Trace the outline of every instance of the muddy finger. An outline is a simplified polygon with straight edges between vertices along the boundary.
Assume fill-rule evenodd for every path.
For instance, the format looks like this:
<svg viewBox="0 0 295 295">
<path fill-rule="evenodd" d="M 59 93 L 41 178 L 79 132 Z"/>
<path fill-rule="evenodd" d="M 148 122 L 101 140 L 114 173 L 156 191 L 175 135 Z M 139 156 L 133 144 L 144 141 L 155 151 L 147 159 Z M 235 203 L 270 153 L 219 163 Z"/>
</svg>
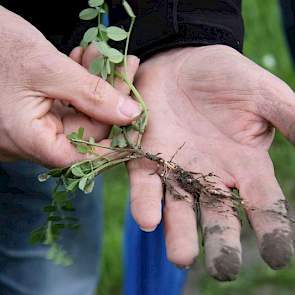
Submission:
<svg viewBox="0 0 295 295">
<path fill-rule="evenodd" d="M 240 193 L 252 227 L 256 234 L 258 246 L 262 257 L 269 266 L 274 269 L 280 269 L 288 265 L 294 252 L 293 240 L 293 236 L 287 211 L 286 201 L 281 189 L 275 177 L 272 169 L 264 169 L 258 174 L 252 176 L 254 177 L 240 178 Z"/>
<path fill-rule="evenodd" d="M 238 214 L 234 208 L 231 192 L 228 189 L 222 188 L 222 190 L 212 194 L 203 193 L 200 198 L 201 219 L 204 242 L 206 267 L 210 275 L 214 278 L 220 281 L 231 281 L 236 279 L 239 273 L 242 261 L 241 256 L 240 229 L 241 231 L 240 221 L 238 217 Z"/>
</svg>

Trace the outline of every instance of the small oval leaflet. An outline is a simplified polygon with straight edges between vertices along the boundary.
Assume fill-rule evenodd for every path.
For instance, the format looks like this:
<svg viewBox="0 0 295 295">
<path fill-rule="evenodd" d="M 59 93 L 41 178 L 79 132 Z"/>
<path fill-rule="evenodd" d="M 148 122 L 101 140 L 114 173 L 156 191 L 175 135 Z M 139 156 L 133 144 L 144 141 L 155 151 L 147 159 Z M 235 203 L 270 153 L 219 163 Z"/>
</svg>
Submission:
<svg viewBox="0 0 295 295">
<path fill-rule="evenodd" d="M 73 166 L 75 167 L 71 168 L 71 171 L 73 175 L 78 177 L 82 177 L 84 176 L 84 172 L 82 170 L 80 166 Z"/>
<path fill-rule="evenodd" d="M 110 48 L 106 42 L 104 41 L 99 42 L 93 41 L 93 43 L 95 46 L 99 51 L 102 55 L 108 56 L 108 51 Z"/>
<path fill-rule="evenodd" d="M 98 11 L 96 9 L 92 8 L 88 8 L 83 10 L 82 10 L 79 15 L 80 19 L 85 20 L 89 20 L 93 19 L 98 16 Z"/>
<path fill-rule="evenodd" d="M 87 184 L 87 177 L 84 177 L 80 179 L 79 184 L 79 189 L 83 191 L 84 191 L 85 187 Z"/>
<path fill-rule="evenodd" d="M 116 64 L 120 63 L 122 62 L 124 57 L 122 53 L 118 50 L 114 48 L 110 48 L 108 51 L 108 55 L 107 56 L 109 57 L 110 61 Z"/>
<path fill-rule="evenodd" d="M 117 41 L 121 41 L 127 38 L 128 34 L 124 29 L 115 26 L 111 26 L 106 29 L 107 35 L 111 40 Z"/>
<path fill-rule="evenodd" d="M 89 68 L 89 72 L 94 75 L 102 74 L 100 73 L 102 72 L 104 65 L 104 58 L 95 58 L 91 63 Z M 92 142 L 95 143 L 95 141 Z"/>
<path fill-rule="evenodd" d="M 79 180 L 80 179 L 67 179 L 66 187 L 67 191 L 72 191 L 78 186 Z"/>
<path fill-rule="evenodd" d="M 88 3 L 89 6 L 92 7 L 96 7 L 100 6 L 104 4 L 104 0 L 89 0 Z"/>
<path fill-rule="evenodd" d="M 92 192 L 94 188 L 95 182 L 96 181 L 92 180 L 85 186 L 84 191 L 84 193 L 88 194 Z"/>
<path fill-rule="evenodd" d="M 84 42 L 88 43 L 93 41 L 96 40 L 98 34 L 98 30 L 97 27 L 91 27 L 93 28 L 89 28 L 85 33 L 83 38 L 83 42 Z"/>
<path fill-rule="evenodd" d="M 124 0 L 122 4 L 124 5 L 122 6 L 126 9 L 125 10 L 129 16 L 133 19 L 136 18 L 136 17 L 131 7 L 128 2 Z"/>
</svg>

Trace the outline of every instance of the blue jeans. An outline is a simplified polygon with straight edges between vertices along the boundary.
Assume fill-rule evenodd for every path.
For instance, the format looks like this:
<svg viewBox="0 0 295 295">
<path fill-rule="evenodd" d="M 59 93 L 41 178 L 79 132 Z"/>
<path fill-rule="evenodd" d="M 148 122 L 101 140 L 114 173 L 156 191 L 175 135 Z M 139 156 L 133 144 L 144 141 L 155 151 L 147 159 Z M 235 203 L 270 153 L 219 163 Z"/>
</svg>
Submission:
<svg viewBox="0 0 295 295">
<path fill-rule="evenodd" d="M 76 214 L 81 220 L 81 229 L 76 232 L 69 232 L 63 238 L 63 243 L 75 260 L 75 264 L 67 268 L 55 265 L 46 259 L 47 248 L 43 246 L 31 246 L 28 242 L 28 238 L 32 230 L 42 224 L 45 216 L 42 212 L 42 207 L 49 203 L 53 182 L 39 183 L 36 176 L 45 169 L 28 162 L 20 162 L 12 164 L 0 164 L 0 295 L 93 295 L 97 285 L 98 277 L 99 257 L 101 245 L 102 222 L 102 205 L 101 198 L 102 192 L 101 179 L 97 180 L 96 188 L 92 194 L 85 196 L 78 196 L 75 205 L 77 209 Z"/>
</svg>

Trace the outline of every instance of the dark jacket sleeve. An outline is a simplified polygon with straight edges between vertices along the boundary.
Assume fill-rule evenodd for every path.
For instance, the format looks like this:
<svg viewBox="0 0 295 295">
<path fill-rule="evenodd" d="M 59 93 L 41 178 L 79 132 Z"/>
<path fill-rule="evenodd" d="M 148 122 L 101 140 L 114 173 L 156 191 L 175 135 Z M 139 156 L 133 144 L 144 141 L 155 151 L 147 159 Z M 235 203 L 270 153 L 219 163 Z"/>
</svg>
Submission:
<svg viewBox="0 0 295 295">
<path fill-rule="evenodd" d="M 291 54 L 293 59 L 294 65 L 295 63 L 295 0 L 280 0 L 281 7 L 283 19 L 284 27 Z"/>
<path fill-rule="evenodd" d="M 243 20 L 241 14 L 241 0 L 148 0 L 144 1 L 140 0 L 130 0 L 128 1 L 133 8 L 137 17 L 130 46 L 130 52 L 144 59 L 160 51 L 177 47 L 186 46 L 194 46 L 220 44 L 227 45 L 236 49 L 241 52 L 243 45 L 243 37 L 244 33 Z M 122 8 L 121 1 L 112 0 L 111 23 L 127 27 L 130 21 L 127 15 Z"/>
</svg>

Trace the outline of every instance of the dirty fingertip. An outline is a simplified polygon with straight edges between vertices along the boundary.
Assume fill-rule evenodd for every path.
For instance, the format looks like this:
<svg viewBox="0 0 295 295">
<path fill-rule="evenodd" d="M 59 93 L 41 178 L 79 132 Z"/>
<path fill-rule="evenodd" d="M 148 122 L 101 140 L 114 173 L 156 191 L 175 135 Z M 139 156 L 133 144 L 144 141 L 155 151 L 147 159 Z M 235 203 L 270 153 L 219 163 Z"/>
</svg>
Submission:
<svg viewBox="0 0 295 295">
<path fill-rule="evenodd" d="M 271 268 L 275 270 L 280 269 L 286 267 L 289 263 L 294 253 L 294 242 L 293 237 L 291 232 L 287 230 L 281 230 L 275 229 L 273 232 L 264 234 L 262 238 L 260 249 L 261 255 L 264 260 Z"/>
<path fill-rule="evenodd" d="M 223 246 L 220 251 L 220 255 L 212 259 L 208 264 L 207 268 L 210 275 L 211 276 L 219 281 L 232 281 L 236 279 L 240 271 L 241 263 L 241 254 L 239 249 L 228 246 Z"/>
</svg>

